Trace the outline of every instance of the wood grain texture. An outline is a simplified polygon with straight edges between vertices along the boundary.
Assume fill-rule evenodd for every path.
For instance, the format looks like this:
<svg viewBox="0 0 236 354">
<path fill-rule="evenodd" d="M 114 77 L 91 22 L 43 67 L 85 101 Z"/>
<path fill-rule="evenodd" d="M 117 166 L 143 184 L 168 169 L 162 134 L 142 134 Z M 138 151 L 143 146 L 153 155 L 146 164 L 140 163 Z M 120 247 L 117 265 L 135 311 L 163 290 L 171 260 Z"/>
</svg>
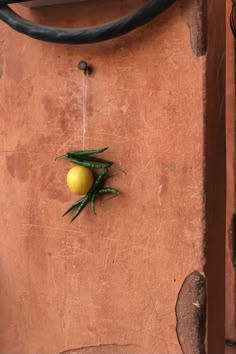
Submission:
<svg viewBox="0 0 236 354">
<path fill-rule="evenodd" d="M 236 295 L 235 288 L 235 248 L 236 244 L 235 240 L 236 234 L 235 216 L 233 216 L 235 212 L 235 42 L 229 23 L 229 18 L 232 5 L 232 1 L 228 0 L 226 2 L 226 129 L 227 175 L 227 193 L 226 226 L 226 282 L 225 286 L 226 290 L 225 304 L 226 312 L 226 338 L 234 339 L 236 335 L 235 304 L 235 299 Z M 235 346 L 232 347 L 226 346 L 225 353 L 228 354 L 235 353 Z"/>
<path fill-rule="evenodd" d="M 207 262 L 206 267 L 208 308 L 207 306 L 208 328 L 208 340 L 207 353 L 224 353 L 225 325 L 225 239 L 226 193 L 226 161 L 225 120 L 225 12 L 225 0 L 216 1 L 210 0 L 208 3 L 208 46 L 206 66 L 206 86 L 205 99 L 206 103 L 205 118 L 205 164 L 206 168 L 205 173 L 206 220 L 206 254 Z"/>
</svg>

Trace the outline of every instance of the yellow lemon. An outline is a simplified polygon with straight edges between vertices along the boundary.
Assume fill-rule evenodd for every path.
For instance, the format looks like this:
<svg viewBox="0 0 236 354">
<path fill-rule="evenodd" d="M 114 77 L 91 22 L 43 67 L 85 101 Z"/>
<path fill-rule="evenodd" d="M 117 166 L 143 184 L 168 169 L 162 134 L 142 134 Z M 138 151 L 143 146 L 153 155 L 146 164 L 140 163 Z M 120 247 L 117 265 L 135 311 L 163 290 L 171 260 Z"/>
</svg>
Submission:
<svg viewBox="0 0 236 354">
<path fill-rule="evenodd" d="M 82 166 L 75 166 L 70 169 L 67 175 L 67 183 L 68 187 L 72 193 L 79 195 L 83 195 L 87 193 L 89 191 L 93 184 L 94 179 L 93 176 L 92 172 L 89 168 Z"/>
</svg>

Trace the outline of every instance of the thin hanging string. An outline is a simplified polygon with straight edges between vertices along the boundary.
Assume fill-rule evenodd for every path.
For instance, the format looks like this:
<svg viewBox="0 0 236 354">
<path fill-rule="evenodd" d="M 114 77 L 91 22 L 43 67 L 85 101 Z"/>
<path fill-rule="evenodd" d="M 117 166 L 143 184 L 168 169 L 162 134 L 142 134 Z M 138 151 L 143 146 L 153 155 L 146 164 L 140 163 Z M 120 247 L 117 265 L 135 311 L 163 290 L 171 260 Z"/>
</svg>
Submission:
<svg viewBox="0 0 236 354">
<path fill-rule="evenodd" d="M 86 126 L 86 122 L 87 104 L 87 95 L 88 77 L 88 73 L 86 72 L 84 76 L 83 74 L 83 94 L 82 111 L 82 143 L 83 151 L 85 148 L 85 144 Z"/>
</svg>

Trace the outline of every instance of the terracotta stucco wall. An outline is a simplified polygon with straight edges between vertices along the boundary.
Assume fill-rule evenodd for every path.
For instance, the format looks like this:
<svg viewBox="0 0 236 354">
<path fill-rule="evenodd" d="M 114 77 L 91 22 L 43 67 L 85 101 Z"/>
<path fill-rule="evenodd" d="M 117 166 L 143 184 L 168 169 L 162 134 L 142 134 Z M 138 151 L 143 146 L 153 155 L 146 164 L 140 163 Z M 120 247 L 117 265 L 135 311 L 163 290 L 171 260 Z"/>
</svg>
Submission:
<svg viewBox="0 0 236 354">
<path fill-rule="evenodd" d="M 191 48 L 190 34 L 187 19 L 192 9 L 188 1 L 177 2 L 174 6 L 148 25 L 122 38 L 90 46 L 62 46 L 35 41 L 16 33 L 4 25 L 0 25 L 1 62 L 0 98 L 1 120 L 0 131 L 1 237 L 0 260 L 0 352 L 5 354 L 20 353 L 54 354 L 80 347 L 82 352 L 104 352 L 181 353 L 180 343 L 186 348 L 192 340 L 188 331 L 177 338 L 175 305 L 186 277 L 194 271 L 204 273 L 205 224 L 204 172 L 205 121 L 215 122 L 206 109 L 206 93 L 212 89 L 206 85 L 206 58 Z M 60 217 L 63 211 L 74 198 L 66 189 L 65 178 L 68 167 L 66 163 L 54 161 L 55 156 L 70 149 L 81 148 L 83 139 L 82 112 L 84 76 L 77 69 L 77 63 L 82 59 L 89 61 L 94 66 L 94 74 L 87 82 L 87 103 L 85 148 L 111 146 L 105 157 L 113 159 L 128 172 L 127 176 L 118 173 L 111 181 L 122 192 L 120 197 L 97 208 L 98 215 L 94 218 L 88 209 L 72 224 Z M 17 11 L 36 21 L 64 26 L 92 25 L 125 14 L 143 1 L 105 1 L 63 7 L 55 12 L 53 8 L 30 10 L 15 6 Z M 185 292 L 185 298 L 180 297 L 179 319 L 182 324 L 181 310 L 191 303 L 190 323 L 192 310 L 202 306 Z M 218 227 L 220 240 L 223 223 L 220 217 Z M 214 333 L 219 334 L 225 324 L 221 322 Z M 224 344 L 220 335 L 216 339 L 219 348 Z M 220 19 L 223 1 L 216 9 Z M 197 352 L 195 337 L 192 349 Z M 208 236 L 213 234 L 209 223 Z M 222 76 L 218 82 L 221 93 Z M 183 17 L 182 6 L 188 12 Z M 213 66 L 212 55 L 210 51 L 209 60 Z M 209 1 L 209 7 L 214 7 L 213 1 Z M 224 258 L 219 250 L 220 262 Z"/>
</svg>

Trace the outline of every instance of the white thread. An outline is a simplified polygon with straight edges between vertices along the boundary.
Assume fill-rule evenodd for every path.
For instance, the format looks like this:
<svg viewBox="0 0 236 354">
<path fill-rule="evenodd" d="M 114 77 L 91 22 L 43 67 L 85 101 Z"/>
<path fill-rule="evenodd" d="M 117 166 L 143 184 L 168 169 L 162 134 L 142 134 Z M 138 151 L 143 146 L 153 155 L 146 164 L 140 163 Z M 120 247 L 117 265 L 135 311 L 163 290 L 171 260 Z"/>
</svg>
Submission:
<svg viewBox="0 0 236 354">
<path fill-rule="evenodd" d="M 86 72 L 83 79 L 83 95 L 82 112 L 82 117 L 83 121 L 82 126 L 83 131 L 82 132 L 82 139 L 83 151 L 85 148 L 85 144 L 86 126 L 86 120 L 87 102 L 87 79 L 88 75 Z"/>
</svg>

